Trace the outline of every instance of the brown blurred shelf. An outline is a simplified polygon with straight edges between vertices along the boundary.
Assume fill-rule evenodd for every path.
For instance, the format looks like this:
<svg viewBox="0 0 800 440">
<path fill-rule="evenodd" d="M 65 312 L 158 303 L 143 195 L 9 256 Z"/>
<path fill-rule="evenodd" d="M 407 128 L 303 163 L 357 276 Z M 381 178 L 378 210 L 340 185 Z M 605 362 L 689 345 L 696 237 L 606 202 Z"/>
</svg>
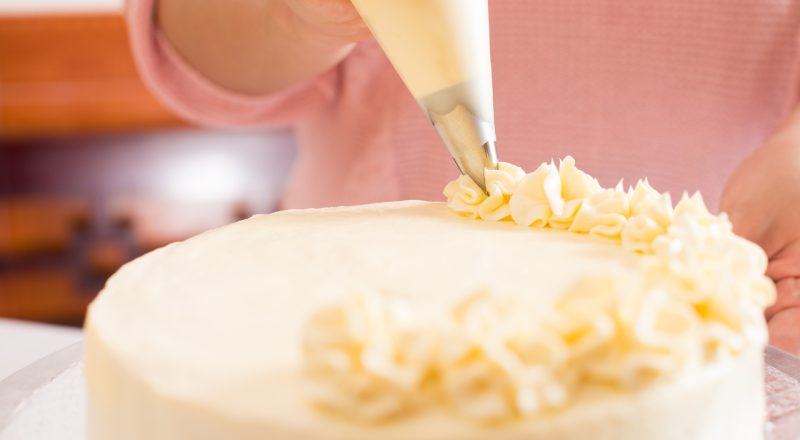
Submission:
<svg viewBox="0 0 800 440">
<path fill-rule="evenodd" d="M 34 255 L 60 253 L 65 251 L 72 245 L 75 232 L 90 221 L 91 216 L 89 202 L 83 199 L 35 197 L 0 198 L 0 259 L 20 258 Z"/>
<path fill-rule="evenodd" d="M 151 96 L 139 78 L 130 51 L 123 17 L 116 14 L 92 15 L 20 16 L 0 17 L 0 139 L 100 133 L 135 129 L 186 125 Z"/>
<path fill-rule="evenodd" d="M 111 275 L 130 259 L 131 257 L 128 247 L 121 240 L 106 239 L 92 242 L 88 247 L 86 251 L 86 266 L 95 274 L 107 277 Z"/>
<path fill-rule="evenodd" d="M 11 273 L 0 273 L 0 317 L 56 323 L 74 325 L 79 325 L 83 320 L 91 296 L 82 294 L 79 289 L 72 273 L 62 270 L 28 270 Z"/>
</svg>

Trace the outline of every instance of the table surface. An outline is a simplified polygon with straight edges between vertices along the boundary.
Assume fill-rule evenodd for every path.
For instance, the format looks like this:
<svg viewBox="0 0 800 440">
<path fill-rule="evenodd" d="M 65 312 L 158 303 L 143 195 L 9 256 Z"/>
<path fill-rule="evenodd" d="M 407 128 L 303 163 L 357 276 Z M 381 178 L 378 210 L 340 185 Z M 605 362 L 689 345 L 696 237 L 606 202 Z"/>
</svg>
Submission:
<svg viewBox="0 0 800 440">
<path fill-rule="evenodd" d="M 27 15 L 75 13 L 116 13 L 122 10 L 124 0 L 0 0 L 0 14 L 9 15 Z"/>
<path fill-rule="evenodd" d="M 82 331 L 76 328 L 42 324 L 0 318 L 0 381 L 26 366 L 60 349 L 82 340 Z"/>
</svg>

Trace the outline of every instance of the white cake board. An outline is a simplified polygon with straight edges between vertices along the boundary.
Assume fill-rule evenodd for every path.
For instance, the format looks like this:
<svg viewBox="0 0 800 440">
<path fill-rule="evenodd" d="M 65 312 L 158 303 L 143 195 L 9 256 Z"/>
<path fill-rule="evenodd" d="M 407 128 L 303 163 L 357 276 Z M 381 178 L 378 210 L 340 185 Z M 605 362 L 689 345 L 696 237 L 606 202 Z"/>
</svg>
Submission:
<svg viewBox="0 0 800 440">
<path fill-rule="evenodd" d="M 0 383 L 0 440 L 86 440 L 86 395 L 82 359 L 83 347 L 81 342 L 55 353 L 21 370 Z M 766 429 L 766 438 L 772 440 L 800 440 L 800 359 L 770 347 L 766 350 L 766 385 L 768 401 L 767 409 L 770 420 Z"/>
</svg>

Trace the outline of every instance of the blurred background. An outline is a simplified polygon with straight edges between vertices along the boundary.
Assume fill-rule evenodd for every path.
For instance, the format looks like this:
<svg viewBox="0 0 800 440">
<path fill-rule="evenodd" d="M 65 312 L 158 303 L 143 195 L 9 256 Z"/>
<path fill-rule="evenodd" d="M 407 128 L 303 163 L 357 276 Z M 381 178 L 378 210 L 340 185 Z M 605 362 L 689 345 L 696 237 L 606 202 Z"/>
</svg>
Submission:
<svg viewBox="0 0 800 440">
<path fill-rule="evenodd" d="M 130 53 L 121 11 L 123 0 L 0 0 L 0 317 L 80 326 L 87 306 L 109 276 L 125 262 L 150 250 L 250 215 L 274 210 L 295 151 L 288 132 L 247 131 L 226 132 L 197 129 L 180 120 L 151 96 L 138 78 Z"/>
</svg>

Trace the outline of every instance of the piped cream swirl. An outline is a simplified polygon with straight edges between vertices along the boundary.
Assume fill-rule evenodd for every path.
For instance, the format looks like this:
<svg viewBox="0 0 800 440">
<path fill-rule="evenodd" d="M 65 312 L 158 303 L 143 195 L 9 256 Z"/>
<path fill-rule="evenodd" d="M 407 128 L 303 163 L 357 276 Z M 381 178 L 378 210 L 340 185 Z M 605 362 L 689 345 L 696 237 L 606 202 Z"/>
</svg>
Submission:
<svg viewBox="0 0 800 440">
<path fill-rule="evenodd" d="M 482 291 L 470 296 L 451 310 L 448 323 L 441 336 L 442 346 L 437 364 L 441 388 L 448 401 L 460 414 L 484 422 L 495 422 L 519 416 L 530 416 L 548 408 L 558 408 L 567 402 L 574 376 L 569 368 L 563 368 L 569 357 L 569 347 L 553 328 L 536 319 L 532 309 L 522 302 L 506 297 L 497 296 L 488 291 Z"/>
<path fill-rule="evenodd" d="M 622 230 L 620 237 L 623 247 L 628 250 L 643 253 L 653 253 L 652 244 L 656 237 L 665 233 L 667 229 L 673 220 L 674 216 L 671 199 L 668 193 L 659 193 L 645 180 L 638 182 L 635 188 L 628 191 L 630 202 L 630 216 Z"/>
<path fill-rule="evenodd" d="M 411 409 L 420 400 L 420 391 L 432 367 L 435 340 L 429 337 L 410 304 L 402 296 L 381 292 L 372 292 L 368 294 L 353 294 L 340 303 L 318 311 L 306 325 L 303 340 L 304 361 L 310 399 L 327 410 L 363 421 L 382 420 Z"/>
</svg>

